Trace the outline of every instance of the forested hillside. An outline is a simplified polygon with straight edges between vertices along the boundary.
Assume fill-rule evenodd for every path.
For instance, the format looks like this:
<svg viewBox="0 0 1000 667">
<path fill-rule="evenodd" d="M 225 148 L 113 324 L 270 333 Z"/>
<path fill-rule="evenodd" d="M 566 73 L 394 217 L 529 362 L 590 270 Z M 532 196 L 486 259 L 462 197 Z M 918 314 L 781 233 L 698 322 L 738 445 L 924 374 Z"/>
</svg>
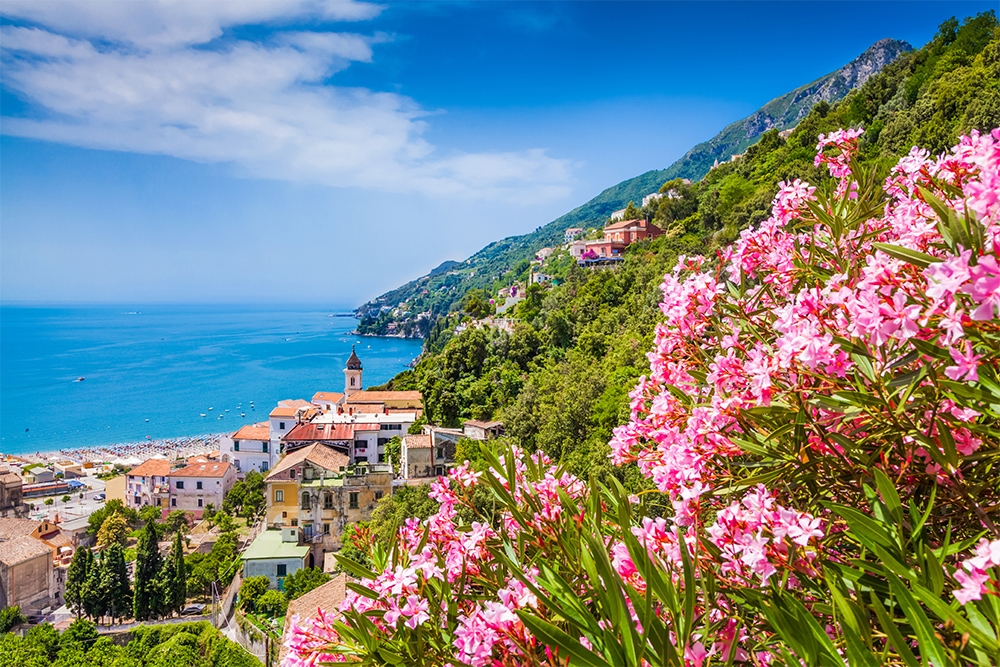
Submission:
<svg viewBox="0 0 1000 667">
<path fill-rule="evenodd" d="M 959 135 L 975 129 L 986 131 L 1000 125 L 1000 33 L 993 11 L 963 22 L 947 21 L 929 44 L 898 59 L 835 105 L 819 103 L 785 140 L 772 129 L 740 159 L 711 171 L 702 181 L 689 186 L 672 180 L 662 187 L 675 190 L 677 198 L 663 198 L 653 215 L 667 235 L 629 247 L 624 263 L 612 269 L 572 269 L 563 285 L 545 289 L 534 285 L 514 313 L 517 323 L 513 333 L 474 327 L 454 337 L 448 330 L 437 336 L 415 369 L 400 374 L 389 384 L 393 389 L 420 389 L 425 395 L 427 419 L 440 424 L 456 425 L 465 418 L 503 419 L 508 436 L 529 451 L 539 447 L 585 477 L 595 473 L 629 479 L 629 467 L 614 468 L 607 457 L 612 428 L 628 420 L 628 393 L 648 367 L 646 353 L 652 346 L 662 280 L 681 254 L 713 256 L 745 228 L 766 218 L 779 182 L 801 178 L 822 188 L 831 183 L 831 177 L 814 163 L 818 135 L 842 128 L 863 126 L 859 162 L 883 173 L 915 144 L 936 154 L 954 145 Z"/>
<path fill-rule="evenodd" d="M 837 101 L 912 47 L 904 42 L 884 38 L 841 69 L 773 100 L 752 115 L 728 126 L 710 141 L 698 145 L 667 169 L 650 171 L 608 188 L 586 203 L 529 234 L 508 237 L 487 246 L 463 262 L 448 262 L 426 275 L 384 294 L 360 307 L 357 312 L 360 319 L 358 330 L 365 334 L 427 337 L 438 318 L 454 310 L 467 292 L 475 288 L 493 291 L 511 278 L 509 274 L 521 262 L 531 259 L 539 248 L 561 244 L 566 228 L 602 226 L 613 211 L 624 208 L 629 201 L 639 203 L 645 195 L 656 192 L 665 181 L 674 178 L 701 179 L 716 161 L 725 162 L 732 154 L 741 153 L 769 130 L 794 127 L 818 102 Z"/>
</svg>

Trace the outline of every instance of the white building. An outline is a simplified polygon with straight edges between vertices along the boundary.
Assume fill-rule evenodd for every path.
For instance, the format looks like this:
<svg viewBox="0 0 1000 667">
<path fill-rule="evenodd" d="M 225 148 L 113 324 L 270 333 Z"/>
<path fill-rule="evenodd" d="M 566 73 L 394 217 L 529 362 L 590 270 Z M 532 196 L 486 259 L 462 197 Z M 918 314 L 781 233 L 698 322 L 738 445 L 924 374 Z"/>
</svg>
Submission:
<svg viewBox="0 0 1000 667">
<path fill-rule="evenodd" d="M 660 199 L 665 195 L 662 193 L 656 192 L 647 195 L 643 197 L 642 202 L 642 206 L 645 207 L 647 206 L 652 202 Z"/>
<path fill-rule="evenodd" d="M 317 392 L 312 399 L 312 404 L 323 411 L 328 411 L 336 408 L 337 405 L 342 402 L 345 397 L 345 393 L 335 392 Z"/>
<path fill-rule="evenodd" d="M 232 463 L 236 470 L 237 477 L 242 479 L 248 471 L 253 470 L 263 473 L 273 468 L 279 457 L 279 447 L 272 445 L 270 425 L 267 421 L 255 424 L 243 426 L 236 432 L 228 436 L 223 436 L 220 440 L 220 461 Z"/>
<path fill-rule="evenodd" d="M 206 460 L 193 463 L 169 474 L 169 497 L 168 510 L 180 509 L 194 512 L 198 517 L 206 505 L 211 503 L 216 509 L 221 508 L 225 494 L 231 489 L 237 479 L 235 466 L 228 462 L 215 462 Z"/>
<path fill-rule="evenodd" d="M 159 504 L 158 495 L 167 490 L 171 465 L 169 461 L 164 459 L 150 459 L 128 472 L 126 476 L 125 501 L 127 506 L 133 509 Z"/>
<path fill-rule="evenodd" d="M 277 406 L 269 413 L 269 431 L 272 448 L 279 449 L 282 438 L 297 424 L 309 420 L 314 416 L 319 413 L 319 409 L 311 403 L 302 399 L 290 399 L 279 401 Z"/>
<path fill-rule="evenodd" d="M 567 228 L 564 233 L 564 243 L 570 243 L 584 234 L 584 228 L 574 228 Z"/>
</svg>

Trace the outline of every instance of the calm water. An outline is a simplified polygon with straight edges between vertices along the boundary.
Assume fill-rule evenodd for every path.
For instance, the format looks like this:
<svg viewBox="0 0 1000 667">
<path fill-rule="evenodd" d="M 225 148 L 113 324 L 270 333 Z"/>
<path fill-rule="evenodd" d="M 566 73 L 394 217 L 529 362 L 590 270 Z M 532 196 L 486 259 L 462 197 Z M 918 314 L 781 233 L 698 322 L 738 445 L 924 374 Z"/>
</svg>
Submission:
<svg viewBox="0 0 1000 667">
<path fill-rule="evenodd" d="M 421 342 L 389 338 L 364 338 L 348 335 L 356 326 L 354 317 L 332 316 L 330 311 L 300 309 L 268 310 L 244 307 L 186 306 L 62 308 L 0 307 L 0 452 L 13 454 L 161 438 L 231 431 L 246 423 L 263 420 L 279 399 L 310 398 L 317 391 L 342 391 L 344 382 L 343 370 L 353 342 L 364 365 L 364 385 L 382 384 L 402 370 L 420 353 Z"/>
</svg>

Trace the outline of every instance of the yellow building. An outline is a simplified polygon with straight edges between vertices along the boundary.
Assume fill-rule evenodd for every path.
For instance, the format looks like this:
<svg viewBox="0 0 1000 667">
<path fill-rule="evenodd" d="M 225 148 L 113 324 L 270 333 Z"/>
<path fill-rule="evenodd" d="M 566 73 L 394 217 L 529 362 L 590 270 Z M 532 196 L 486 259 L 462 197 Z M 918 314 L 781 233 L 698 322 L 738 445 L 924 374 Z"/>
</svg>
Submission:
<svg viewBox="0 0 1000 667">
<path fill-rule="evenodd" d="M 265 478 L 267 526 L 274 528 L 295 527 L 299 529 L 300 539 L 313 547 L 309 562 L 322 566 L 325 553 L 340 549 L 342 532 L 348 524 L 371 519 L 371 513 L 381 498 L 391 492 L 392 474 L 389 465 L 368 465 L 350 466 L 347 455 L 331 447 L 317 443 L 287 454 Z"/>
</svg>

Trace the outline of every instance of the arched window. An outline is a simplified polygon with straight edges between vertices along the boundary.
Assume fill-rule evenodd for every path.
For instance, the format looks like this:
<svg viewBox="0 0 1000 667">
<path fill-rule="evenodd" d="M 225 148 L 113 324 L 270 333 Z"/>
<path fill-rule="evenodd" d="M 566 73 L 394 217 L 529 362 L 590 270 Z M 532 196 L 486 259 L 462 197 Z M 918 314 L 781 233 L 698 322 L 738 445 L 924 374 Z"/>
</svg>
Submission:
<svg viewBox="0 0 1000 667">
<path fill-rule="evenodd" d="M 351 379 L 350 383 L 352 387 L 355 386 L 355 378 L 353 377 L 351 377 Z"/>
</svg>

